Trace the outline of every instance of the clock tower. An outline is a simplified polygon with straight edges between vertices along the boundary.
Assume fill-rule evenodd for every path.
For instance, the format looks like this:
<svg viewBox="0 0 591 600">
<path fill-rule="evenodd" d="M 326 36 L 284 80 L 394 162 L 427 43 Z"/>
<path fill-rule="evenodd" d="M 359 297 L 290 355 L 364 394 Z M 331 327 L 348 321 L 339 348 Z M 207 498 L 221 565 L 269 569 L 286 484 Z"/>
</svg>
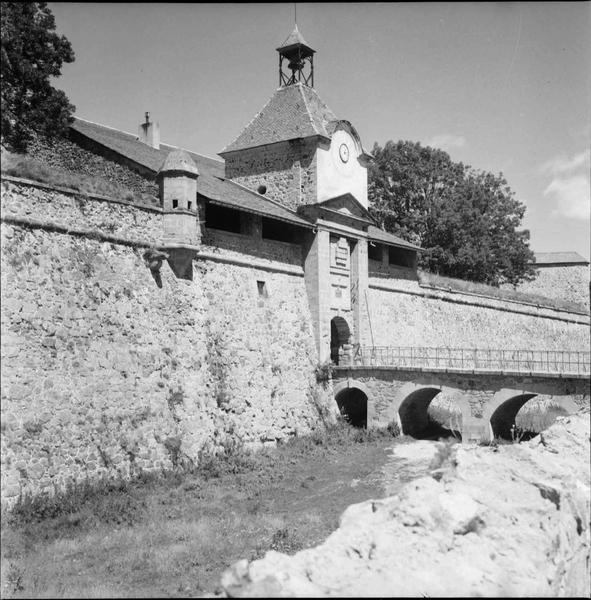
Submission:
<svg viewBox="0 0 591 600">
<path fill-rule="evenodd" d="M 358 133 L 348 121 L 339 119 L 322 100 L 314 88 L 314 50 L 304 39 L 296 25 L 290 35 L 277 49 L 279 56 L 279 87 L 263 108 L 231 143 L 220 152 L 225 161 L 226 177 L 254 190 L 294 210 L 300 206 L 314 204 L 348 193 L 367 209 L 367 168 L 370 157 L 363 148 Z"/>
</svg>

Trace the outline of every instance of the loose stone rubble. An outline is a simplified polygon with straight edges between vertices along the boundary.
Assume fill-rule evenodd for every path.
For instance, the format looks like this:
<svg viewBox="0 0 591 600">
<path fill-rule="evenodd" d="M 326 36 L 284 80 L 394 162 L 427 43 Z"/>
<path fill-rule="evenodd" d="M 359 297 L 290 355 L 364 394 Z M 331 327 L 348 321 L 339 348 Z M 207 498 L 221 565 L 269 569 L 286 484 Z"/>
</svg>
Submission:
<svg viewBox="0 0 591 600">
<path fill-rule="evenodd" d="M 237 562 L 223 574 L 222 585 L 228 597 L 377 596 L 572 596 L 589 596 L 590 504 L 590 422 L 588 409 L 575 415 L 559 418 L 555 424 L 528 443 L 490 447 L 466 447 L 441 443 L 431 465 L 431 476 L 419 478 L 405 485 L 397 495 L 350 506 L 342 515 L 339 528 L 320 546 L 302 551 L 291 557 L 271 550 L 261 560 Z"/>
</svg>

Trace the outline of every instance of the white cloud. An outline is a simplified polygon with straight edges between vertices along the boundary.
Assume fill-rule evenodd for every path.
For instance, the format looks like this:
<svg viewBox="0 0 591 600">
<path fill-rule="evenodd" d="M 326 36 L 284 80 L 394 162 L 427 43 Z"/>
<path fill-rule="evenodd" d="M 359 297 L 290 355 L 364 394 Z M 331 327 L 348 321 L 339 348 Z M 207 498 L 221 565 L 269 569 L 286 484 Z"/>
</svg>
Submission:
<svg viewBox="0 0 591 600">
<path fill-rule="evenodd" d="M 553 215 L 559 215 L 570 218 L 577 219 L 590 219 L 591 205 L 590 180 L 589 175 L 575 175 L 571 177 L 555 177 L 545 189 L 543 194 L 554 198 L 556 207 L 552 212 Z"/>
<path fill-rule="evenodd" d="M 591 150 L 586 150 L 570 158 L 563 156 L 555 157 L 541 165 L 540 170 L 543 173 L 547 173 L 555 175 L 570 173 L 577 171 L 584 167 L 588 173 L 591 156 Z"/>
<path fill-rule="evenodd" d="M 466 145 L 467 141 L 465 137 L 451 134 L 438 134 L 428 140 L 425 145 L 444 150 L 463 147 Z"/>
<path fill-rule="evenodd" d="M 554 207 L 549 215 L 577 219 L 585 220 L 591 218 L 591 192 L 590 169 L 591 153 L 588 149 L 571 156 L 557 156 L 541 165 L 539 171 L 552 178 L 542 193 L 552 199 Z"/>
</svg>

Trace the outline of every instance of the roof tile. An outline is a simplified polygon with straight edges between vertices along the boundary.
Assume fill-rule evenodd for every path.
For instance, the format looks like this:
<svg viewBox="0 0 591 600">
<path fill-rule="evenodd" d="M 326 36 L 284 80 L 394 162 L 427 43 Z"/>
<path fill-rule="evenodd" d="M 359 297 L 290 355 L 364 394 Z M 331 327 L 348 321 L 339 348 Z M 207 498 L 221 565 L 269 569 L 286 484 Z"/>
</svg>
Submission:
<svg viewBox="0 0 591 600">
<path fill-rule="evenodd" d="M 278 88 L 274 94 L 263 108 L 242 131 L 234 141 L 224 148 L 220 154 L 293 139 L 319 135 L 329 138 L 327 127 L 330 122 L 338 119 L 332 111 L 320 98 L 315 89 L 300 83 Z"/>
<path fill-rule="evenodd" d="M 534 253 L 536 264 L 557 264 L 572 263 L 589 264 L 589 261 L 576 252 L 548 252 L 544 253 Z"/>
<path fill-rule="evenodd" d="M 199 177 L 197 187 L 198 193 L 206 198 L 227 206 L 311 228 L 310 223 L 301 218 L 292 211 L 242 186 L 224 178 L 224 161 L 191 152 L 187 152 L 197 166 Z M 71 129 L 130 160 L 149 169 L 156 175 L 170 153 L 179 149 L 173 146 L 162 144 L 156 149 L 140 141 L 137 136 L 101 125 L 82 120 L 77 118 L 71 126 Z"/>
<path fill-rule="evenodd" d="M 368 235 L 369 239 L 383 243 L 413 250 L 422 250 L 422 248 L 400 238 L 373 225 L 368 225 Z"/>
</svg>

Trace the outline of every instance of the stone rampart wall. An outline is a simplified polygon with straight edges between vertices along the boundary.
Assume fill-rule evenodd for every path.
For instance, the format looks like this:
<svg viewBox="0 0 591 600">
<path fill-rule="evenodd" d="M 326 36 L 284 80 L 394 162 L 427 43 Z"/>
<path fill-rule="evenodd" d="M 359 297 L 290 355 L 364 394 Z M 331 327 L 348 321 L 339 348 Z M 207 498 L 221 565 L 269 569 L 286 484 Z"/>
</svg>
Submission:
<svg viewBox="0 0 591 600">
<path fill-rule="evenodd" d="M 159 212 L 137 211 L 137 225 L 123 204 L 88 199 L 84 213 L 71 195 L 7 181 L 3 185 L 3 217 L 13 215 L 2 223 L 2 359 L 2 500 L 14 500 L 19 493 L 52 490 L 69 481 L 170 467 L 183 461 L 198 462 L 200 450 L 220 449 L 228 438 L 256 446 L 306 432 L 320 425 L 319 411 L 333 406 L 326 390 L 315 382 L 317 358 L 304 279 L 292 264 L 266 260 L 260 269 L 253 266 L 260 260 L 243 256 L 240 265 L 218 248 L 210 261 L 207 246 L 193 264 L 192 280 L 176 278 L 166 260 L 156 278 L 143 259 L 145 248 L 60 232 L 50 226 L 62 223 L 73 229 L 95 229 L 103 218 L 117 224 L 119 236 L 136 239 L 143 233 L 149 246 L 158 235 Z M 15 225 L 14 216 L 18 211 L 50 224 L 49 228 Z"/>
<path fill-rule="evenodd" d="M 371 330 L 363 341 L 364 345 L 469 348 L 589 351 L 589 316 L 530 305 L 514 301 L 494 299 L 456 292 L 448 292 L 429 288 L 411 280 L 389 280 L 373 276 L 369 281 L 368 304 Z"/>
<path fill-rule="evenodd" d="M 163 236 L 162 212 L 160 208 L 141 205 L 111 198 L 89 196 L 70 190 L 57 188 L 48 185 L 10 177 L 4 177 L 1 182 L 2 190 L 2 218 L 26 218 L 39 222 L 54 223 L 71 229 L 82 229 L 134 240 L 140 240 L 148 245 L 158 243 Z"/>
<path fill-rule="evenodd" d="M 302 266 L 302 257 L 301 246 L 293 244 L 259 238 L 248 235 L 231 233 L 213 229 L 206 229 L 202 239 L 204 246 L 212 250 L 219 249 L 223 250 L 226 257 L 232 256 L 236 258 L 246 255 L 260 258 L 273 263 L 280 262 L 284 264 Z"/>
<path fill-rule="evenodd" d="M 556 298 L 576 302 L 588 307 L 590 304 L 590 274 L 589 265 L 559 265 L 552 267 L 540 267 L 538 270 L 538 275 L 534 281 L 521 283 L 516 289 L 522 292 L 544 295 L 551 298 Z"/>
</svg>

